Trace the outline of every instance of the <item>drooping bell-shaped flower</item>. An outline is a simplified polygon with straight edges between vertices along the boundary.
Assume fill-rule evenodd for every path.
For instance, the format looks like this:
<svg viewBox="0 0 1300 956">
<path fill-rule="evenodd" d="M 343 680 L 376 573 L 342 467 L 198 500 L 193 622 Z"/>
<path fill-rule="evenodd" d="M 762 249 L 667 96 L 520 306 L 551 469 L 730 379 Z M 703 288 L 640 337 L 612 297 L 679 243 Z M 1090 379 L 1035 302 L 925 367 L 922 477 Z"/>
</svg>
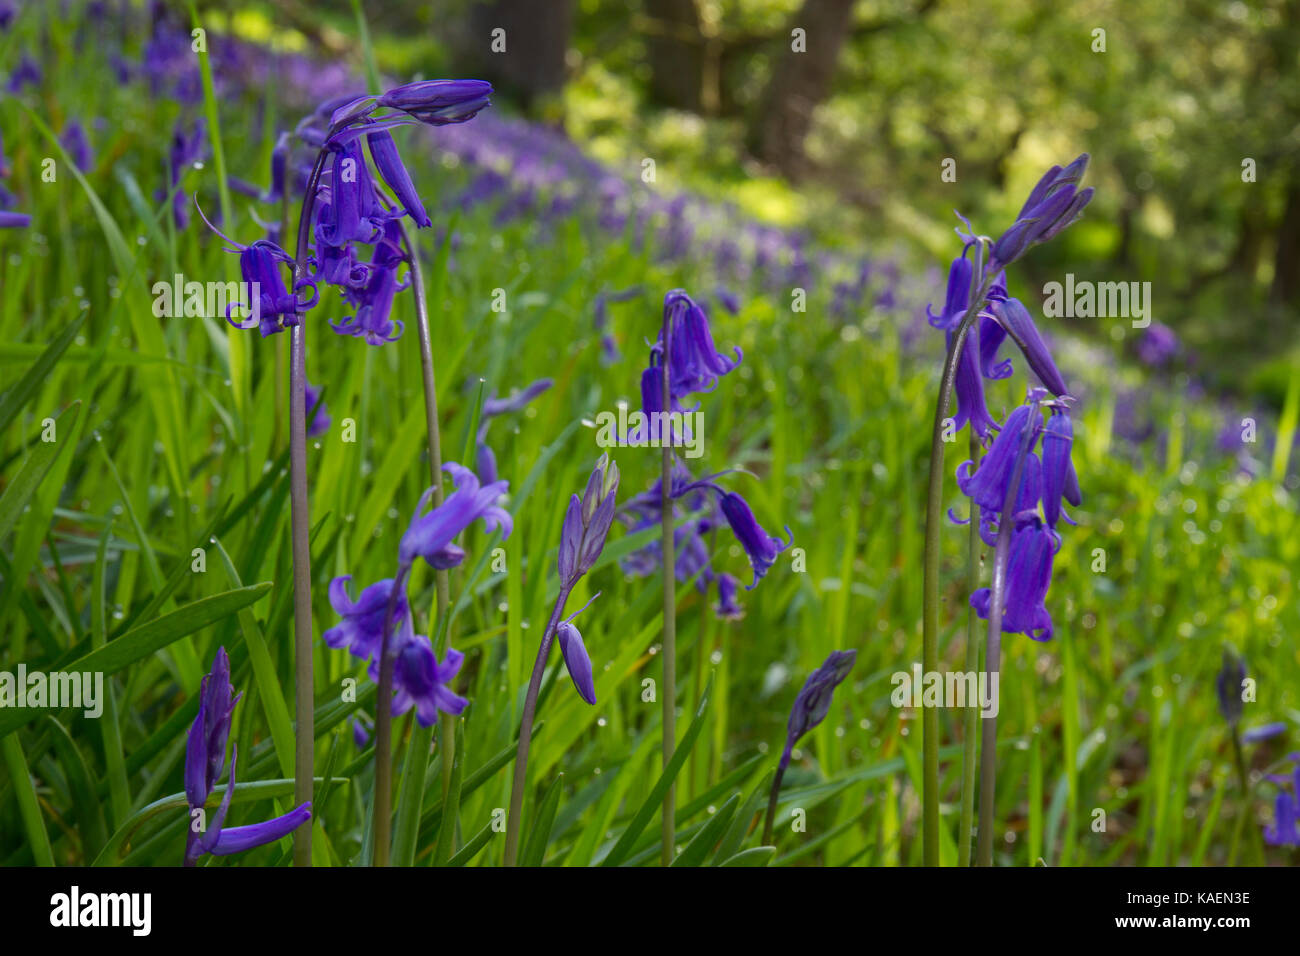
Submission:
<svg viewBox="0 0 1300 956">
<path fill-rule="evenodd" d="M 592 665 L 580 632 L 571 621 L 564 621 L 557 626 L 557 638 L 564 661 L 576 691 L 585 702 L 591 705 L 596 703 Z"/>
<path fill-rule="evenodd" d="M 384 225 L 382 240 L 375 244 L 371 263 L 358 269 L 354 261 L 340 260 L 336 271 L 341 274 L 346 267 L 348 273 L 343 292 L 345 299 L 355 307 L 355 312 L 336 323 L 331 322 L 331 328 L 338 334 L 364 337 L 368 344 L 378 346 L 397 340 L 403 333 L 404 323 L 391 319 L 391 312 L 395 296 L 409 285 L 409 281 L 398 281 L 398 270 L 407 260 L 401 245 L 400 231 L 396 223 L 390 221 Z"/>
<path fill-rule="evenodd" d="M 1028 311 L 1020 301 L 1014 298 L 992 299 L 992 312 L 1001 327 L 1020 349 L 1030 368 L 1049 391 L 1058 397 L 1068 394 L 1068 388 Z"/>
<path fill-rule="evenodd" d="M 346 649 L 355 656 L 364 659 L 377 658 L 382 643 L 384 622 L 395 582 L 393 578 L 383 579 L 365 588 L 354 602 L 348 593 L 349 574 L 332 579 L 329 589 L 329 599 L 333 610 L 343 618 L 339 624 L 325 631 L 322 637 L 327 646 L 336 649 Z M 399 588 L 395 601 L 390 631 L 395 634 L 404 622 L 409 621 L 409 608 L 404 590 Z"/>
<path fill-rule="evenodd" d="M 752 590 L 775 562 L 777 555 L 793 544 L 793 535 L 788 526 L 784 528 L 790 540 L 784 541 L 767 533 L 758 522 L 744 498 L 735 492 L 720 492 L 719 505 L 735 537 L 747 554 L 754 572 L 754 580 L 746 589 Z"/>
<path fill-rule="evenodd" d="M 1053 407 L 1042 436 L 1042 493 L 1043 507 L 1048 526 L 1054 529 L 1063 512 L 1061 505 L 1062 499 L 1077 507 L 1081 504 L 1081 493 L 1076 472 L 1071 459 L 1071 448 L 1073 440 L 1073 429 L 1068 411 L 1063 407 Z"/>
<path fill-rule="evenodd" d="M 931 307 L 927 304 L 926 311 L 927 319 L 932 327 L 947 331 L 953 329 L 959 324 L 969 305 L 973 268 L 971 261 L 963 254 L 952 261 L 949 272 L 943 311 L 937 315 L 932 312 Z"/>
<path fill-rule="evenodd" d="M 739 583 L 735 577 L 725 572 L 716 576 L 718 595 L 718 601 L 714 608 L 715 613 L 719 618 L 733 620 L 739 619 L 744 616 L 744 608 L 737 601 Z"/>
<path fill-rule="evenodd" d="M 666 294 L 664 304 L 664 322 L 670 333 L 668 358 L 670 394 L 675 400 L 694 392 L 706 392 L 713 389 L 719 377 L 739 366 L 744 354 L 735 346 L 733 359 L 718 352 L 714 344 L 707 316 L 702 308 L 684 290 L 676 289 Z M 651 367 L 662 366 L 663 358 L 662 332 L 659 340 L 652 348 Z"/>
<path fill-rule="evenodd" d="M 395 193 L 405 212 L 410 216 L 417 226 L 423 228 L 431 225 L 431 221 L 417 192 L 390 133 L 386 129 L 367 134 L 367 141 L 371 155 L 382 178 Z"/>
<path fill-rule="evenodd" d="M 501 528 L 503 540 L 509 537 L 513 526 L 511 515 L 496 503 L 508 491 L 508 481 L 502 480 L 481 485 L 477 476 L 467 468 L 455 462 L 447 462 L 442 468 L 454 478 L 456 490 L 444 500 L 442 505 L 425 514 L 421 514 L 433 493 L 432 487 L 422 495 L 412 520 L 399 545 L 399 566 L 409 568 L 417 557 L 422 557 L 437 570 L 457 566 L 465 555 L 453 543 L 454 539 L 475 520 L 482 519 L 486 531 Z"/>
<path fill-rule="evenodd" d="M 1025 429 L 1033 429 L 1027 451 L 1032 451 L 1037 440 L 1037 431 L 1042 423 L 1034 405 L 1022 405 L 1011 411 L 988 452 L 980 462 L 974 474 L 970 473 L 972 462 L 968 460 L 959 465 L 956 473 L 958 488 L 984 510 L 1000 512 L 1003 508 L 1021 448 Z"/>
<path fill-rule="evenodd" d="M 468 704 L 468 700 L 454 693 L 449 687 L 463 664 L 464 654 L 448 646 L 443 660 L 440 664 L 427 636 L 407 633 L 400 640 L 400 645 L 397 649 L 393 675 L 395 693 L 392 704 L 392 716 L 399 716 L 414 707 L 420 726 L 429 727 L 437 722 L 439 711 L 458 716 Z M 378 661 L 371 664 L 370 677 L 377 682 L 379 678 Z"/>
<path fill-rule="evenodd" d="M 1036 514 L 1021 514 L 1011 537 L 1001 629 L 1003 633 L 1023 634 L 1039 641 L 1049 641 L 1054 633 L 1052 619 L 1045 606 L 1045 599 L 1050 585 L 1053 561 L 1058 539 Z M 991 592 L 990 588 L 980 588 L 972 594 L 970 602 L 981 619 L 987 620 L 990 612 Z"/>
</svg>

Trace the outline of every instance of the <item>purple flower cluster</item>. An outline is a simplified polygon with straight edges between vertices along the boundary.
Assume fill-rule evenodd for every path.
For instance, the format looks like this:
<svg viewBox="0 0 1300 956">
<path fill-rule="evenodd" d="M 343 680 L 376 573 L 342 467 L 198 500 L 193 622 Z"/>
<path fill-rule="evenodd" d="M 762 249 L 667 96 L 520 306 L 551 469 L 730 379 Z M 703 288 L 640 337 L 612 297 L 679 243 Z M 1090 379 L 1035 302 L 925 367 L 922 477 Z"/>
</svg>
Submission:
<svg viewBox="0 0 1300 956">
<path fill-rule="evenodd" d="M 0 228 L 24 228 L 30 225 L 30 216 L 25 214 L 7 211 L 16 203 L 15 197 L 0 183 Z M 3 137 L 0 137 L 0 179 L 7 178 L 11 170 L 4 153 Z"/>
<path fill-rule="evenodd" d="M 1073 432 L 1068 387 L 1026 306 L 1008 294 L 1005 268 L 1036 244 L 1050 240 L 1078 217 L 1092 196 L 1092 188 L 1077 190 L 1089 159 L 1085 153 L 1065 168 L 1054 166 L 1038 182 L 1013 225 L 995 242 L 958 230 L 965 243 L 961 255 L 951 263 L 943 311 L 937 314 L 928 306 L 925 313 L 931 325 L 944 331 L 949 349 L 963 326 L 969 330 L 956 359 L 954 382 L 958 411 L 952 423 L 957 430 L 968 424 L 988 449 L 979 461 L 964 461 L 957 470 L 957 486 L 979 508 L 980 534 L 985 543 L 996 548 L 1000 535 L 1008 536 L 1002 632 L 1026 634 L 1037 640 L 1051 640 L 1054 628 L 1045 601 L 1060 540 L 1057 527 L 1062 518 L 1072 524 L 1061 505 L 1081 505 L 1081 491 L 1071 457 Z M 1026 403 L 1013 410 L 1001 424 L 990 414 L 985 401 L 984 381 L 1008 378 L 1013 372 L 1011 361 L 997 359 L 1006 340 L 1013 342 L 1042 387 L 1030 387 Z M 969 599 L 981 619 L 990 616 L 991 588 L 979 588 Z M 990 251 L 988 262 L 976 268 L 985 245 Z"/>
<path fill-rule="evenodd" d="M 270 843 L 288 835 L 311 818 L 311 803 L 307 802 L 281 816 L 263 823 L 239 827 L 224 827 L 236 783 L 237 747 L 232 747 L 229 778 L 223 798 L 214 816 L 207 821 L 205 806 L 223 772 L 233 710 L 242 695 L 234 696 L 230 678 L 230 665 L 226 650 L 222 646 L 217 652 L 211 669 L 201 682 L 199 709 L 188 736 L 184 775 L 185 791 L 190 812 L 190 822 L 184 859 L 185 866 L 193 866 L 202 854 L 230 855 Z"/>
<path fill-rule="evenodd" d="M 397 575 L 367 586 L 354 601 L 347 590 L 352 576 L 335 577 L 328 592 L 331 605 L 342 620 L 321 635 L 329 648 L 348 650 L 353 656 L 370 662 L 368 673 L 377 682 L 384 651 L 394 660 L 394 696 L 391 706 L 394 717 L 414 708 L 422 726 L 432 726 L 439 711 L 458 715 L 469 702 L 451 691 L 449 686 L 463 663 L 463 654 L 449 647 L 440 663 L 428 637 L 414 633 L 413 618 L 404 588 L 415 559 L 422 558 L 435 569 L 449 569 L 462 563 L 466 554 L 454 541 L 475 520 L 482 520 L 486 531 L 501 530 L 503 539 L 510 536 L 513 519 L 497 502 L 508 491 L 505 480 L 482 484 L 472 471 L 452 461 L 443 466 L 455 481 L 455 490 L 441 505 L 425 513 L 425 507 L 433 493 L 432 487 L 424 493 L 400 542 Z"/>
<path fill-rule="evenodd" d="M 674 520 L 687 513 L 691 519 L 674 531 L 674 577 L 681 582 L 698 575 L 697 587 L 703 594 L 716 579 L 718 590 L 717 615 L 734 619 L 744 613 L 736 602 L 737 582 L 731 575 L 715 575 L 711 566 L 712 532 L 725 522 L 749 558 L 753 574 L 751 590 L 773 565 L 778 554 L 792 544 L 793 534 L 786 528 L 788 541 L 765 532 L 742 495 L 725 490 L 713 480 L 723 473 L 696 480 L 680 462 L 675 462 L 670 489 Z M 692 394 L 712 391 L 720 378 L 736 368 L 744 357 L 738 346 L 731 357 L 716 350 L 706 311 L 683 290 L 671 290 L 665 298 L 663 326 L 658 340 L 651 346 L 649 365 L 641 377 L 642 409 L 652 438 L 682 440 L 690 436 L 668 435 L 666 426 L 655 427 L 656 416 L 664 412 L 662 380 L 666 370 L 669 386 L 670 412 L 683 412 L 681 400 Z M 662 477 L 648 491 L 629 500 L 619 517 L 634 531 L 656 526 L 662 522 Z M 662 544 L 654 541 L 625 559 L 623 565 L 630 574 L 648 575 L 663 565 Z"/>
</svg>

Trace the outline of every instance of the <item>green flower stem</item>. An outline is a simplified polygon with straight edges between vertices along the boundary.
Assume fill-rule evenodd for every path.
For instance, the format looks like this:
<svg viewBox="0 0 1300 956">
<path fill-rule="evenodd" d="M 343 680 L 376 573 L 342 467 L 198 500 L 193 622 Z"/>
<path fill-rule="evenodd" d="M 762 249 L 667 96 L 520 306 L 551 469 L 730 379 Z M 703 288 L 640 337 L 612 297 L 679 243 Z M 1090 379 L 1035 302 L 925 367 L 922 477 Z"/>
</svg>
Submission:
<svg viewBox="0 0 1300 956">
<path fill-rule="evenodd" d="M 926 507 L 923 574 L 923 673 L 938 672 L 939 587 L 945 442 L 943 437 L 944 425 L 954 389 L 958 357 L 993 280 L 991 276 L 984 279 L 962 320 L 953 333 L 942 374 L 933 427 Z M 937 708 L 923 708 L 923 863 L 928 866 L 939 865 L 939 796 L 938 771 L 939 725 Z"/>
<path fill-rule="evenodd" d="M 963 719 L 963 769 L 960 816 L 958 835 L 959 867 L 969 867 L 972 853 L 974 801 L 977 761 L 977 706 L 968 700 Z M 981 541 L 979 534 L 979 509 L 972 499 L 969 519 L 967 592 L 973 593 L 979 582 L 979 558 Z M 977 615 L 973 607 L 968 609 L 966 636 L 965 669 L 969 673 L 978 673 L 980 650 L 978 638 Z M 983 447 L 973 429 L 970 434 L 970 447 L 971 461 L 976 464 Z"/>
<path fill-rule="evenodd" d="M 506 866 L 515 866 L 517 859 L 519 834 L 526 781 L 527 763 L 536 708 L 547 659 L 559 621 L 573 585 L 569 584 L 561 587 L 537 655 L 526 696 L 518 740 L 513 776 L 510 806 L 508 812 L 504 861 Z"/>
<path fill-rule="evenodd" d="M 673 455 L 670 433 L 659 437 L 662 445 L 661 500 L 661 542 L 663 578 L 662 696 L 662 760 L 665 768 L 669 767 L 676 745 L 675 724 L 676 674 L 675 561 L 672 485 Z M 675 784 L 671 782 L 664 796 L 661 830 L 661 864 L 666 867 L 672 864 L 675 847 Z M 661 383 L 662 409 L 671 410 L 670 375 L 670 348 L 673 317 L 669 311 L 665 315 L 662 336 L 663 346 Z"/>
<path fill-rule="evenodd" d="M 295 707 L 295 803 L 300 804 L 312 800 L 314 769 L 314 688 L 310 556 L 310 523 L 306 455 L 306 423 L 305 317 L 299 312 L 296 324 L 290 329 L 289 384 L 290 413 L 289 418 L 291 527 L 294 599 Z M 308 279 L 307 248 L 314 200 L 327 152 L 323 150 L 318 154 L 308 181 L 299 219 L 293 281 L 295 296 L 299 283 Z M 307 823 L 295 830 L 293 856 L 295 866 L 312 866 L 311 823 Z"/>
<path fill-rule="evenodd" d="M 1014 509 L 1025 462 L 1034 431 L 1027 427 L 1024 431 L 1013 472 L 1003 502 L 992 572 L 985 668 L 992 686 L 992 676 L 999 673 L 1002 623 L 1005 607 L 1006 575 L 1014 520 Z M 991 866 L 994 824 L 996 769 L 996 713 L 982 718 L 979 817 L 977 856 L 977 866 Z"/>
</svg>

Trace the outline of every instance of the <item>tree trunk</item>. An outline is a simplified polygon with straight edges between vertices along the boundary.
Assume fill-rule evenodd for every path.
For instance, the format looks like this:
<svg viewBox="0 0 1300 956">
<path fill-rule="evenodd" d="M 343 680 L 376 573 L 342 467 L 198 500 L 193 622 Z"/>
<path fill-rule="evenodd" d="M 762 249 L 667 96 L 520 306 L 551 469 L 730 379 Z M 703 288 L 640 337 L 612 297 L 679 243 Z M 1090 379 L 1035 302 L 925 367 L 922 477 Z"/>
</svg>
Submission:
<svg viewBox="0 0 1300 956">
<path fill-rule="evenodd" d="M 789 23 L 786 31 L 785 50 L 775 61 L 773 71 L 749 131 L 750 146 L 755 155 L 793 179 L 799 179 L 807 170 L 804 142 L 811 127 L 814 111 L 830 94 L 839 53 L 849 29 L 854 0 L 804 0 L 802 7 Z M 802 28 L 804 40 L 803 53 L 796 49 L 792 31 Z"/>
<path fill-rule="evenodd" d="M 652 101 L 660 105 L 696 112 L 701 110 L 703 97 L 704 47 L 699 13 L 694 0 L 644 0 L 644 9 L 649 22 L 645 29 L 648 58 L 651 70 L 650 93 Z"/>
<path fill-rule="evenodd" d="M 1300 180 L 1293 174 L 1288 188 L 1284 214 L 1277 231 L 1272 298 L 1277 302 L 1287 305 L 1293 305 L 1300 301 Z"/>
<path fill-rule="evenodd" d="M 463 44 L 468 66 L 478 75 L 514 98 L 528 111 L 533 112 L 538 103 L 561 93 L 567 78 L 567 53 L 573 26 L 574 0 L 489 0 L 473 5 L 469 17 L 469 35 Z M 493 51 L 494 39 L 505 44 L 505 51 Z M 493 33 L 498 29 L 505 30 L 504 37 Z"/>
</svg>

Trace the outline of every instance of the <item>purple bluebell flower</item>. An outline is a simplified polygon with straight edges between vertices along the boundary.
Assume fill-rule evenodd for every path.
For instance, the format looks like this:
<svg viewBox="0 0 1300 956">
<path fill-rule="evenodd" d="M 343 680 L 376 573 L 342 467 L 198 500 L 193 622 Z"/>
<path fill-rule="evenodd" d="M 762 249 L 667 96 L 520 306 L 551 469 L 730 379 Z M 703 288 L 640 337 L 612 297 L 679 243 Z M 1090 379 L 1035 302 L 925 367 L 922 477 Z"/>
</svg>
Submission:
<svg viewBox="0 0 1300 956">
<path fill-rule="evenodd" d="M 30 215 L 5 211 L 0 211 L 0 228 L 25 228 L 29 226 L 31 221 Z"/>
<path fill-rule="evenodd" d="M 1284 734 L 1288 728 L 1288 724 L 1284 722 L 1274 722 L 1253 727 L 1243 732 L 1241 737 L 1242 743 L 1251 744 L 1262 742 Z"/>
<path fill-rule="evenodd" d="M 400 716 L 414 707 L 420 726 L 429 727 L 437 722 L 439 711 L 458 716 L 468 704 L 468 700 L 452 692 L 448 686 L 460 671 L 464 657 L 463 653 L 449 647 L 440 665 L 429 639 L 425 636 L 406 633 L 399 637 L 394 668 L 394 696 L 392 704 L 392 716 Z M 378 682 L 379 676 L 378 659 L 372 662 L 369 672 L 371 679 Z"/>
<path fill-rule="evenodd" d="M 305 394 L 305 403 L 308 414 L 315 408 L 315 413 L 310 422 L 306 434 L 308 438 L 318 437 L 328 431 L 332 423 L 332 419 L 324 402 L 320 401 L 320 389 L 310 383 L 306 383 Z"/>
<path fill-rule="evenodd" d="M 187 801 L 191 819 L 184 859 L 185 866 L 193 866 L 202 854 L 229 855 L 270 843 L 288 835 L 311 818 L 311 803 L 306 802 L 288 813 L 267 822 L 248 826 L 227 828 L 224 824 L 236 784 L 237 748 L 232 748 L 230 772 L 225 793 L 217 811 L 199 831 L 194 828 L 201 818 L 196 812 L 203 809 L 223 771 L 233 711 L 242 694 L 235 697 L 230 681 L 230 664 L 225 650 L 222 646 L 217 652 L 212 668 L 202 680 L 198 713 L 188 735 L 184 776 Z"/>
<path fill-rule="evenodd" d="M 317 205 L 316 237 L 318 244 L 326 246 L 344 246 L 351 242 L 372 243 L 383 237 L 383 224 L 392 216 L 379 202 L 374 182 L 358 140 L 353 140 L 339 145 L 331 145 L 333 154 L 329 172 L 328 189 L 322 189 L 322 198 Z"/>
<path fill-rule="evenodd" d="M 557 638 L 565 664 L 575 688 L 581 698 L 590 705 L 596 705 L 593 672 L 591 662 L 580 633 L 570 619 L 560 623 L 557 628 Z"/>
<path fill-rule="evenodd" d="M 1054 166 L 1046 172 L 1034 188 L 1013 224 L 993 245 L 989 265 L 992 270 L 1002 269 L 1020 257 L 1034 244 L 1048 241 L 1077 219 L 1093 195 L 1092 188 L 1077 190 L 1090 158 L 1085 152 L 1064 169 Z"/>
<path fill-rule="evenodd" d="M 724 572 L 716 576 L 718 595 L 718 603 L 713 607 L 718 618 L 734 620 L 742 618 L 745 612 L 743 607 L 737 601 L 739 581 L 733 576 Z"/>
<path fill-rule="evenodd" d="M 1015 298 L 995 299 L 991 297 L 993 314 L 1000 326 L 1021 350 L 1030 368 L 1048 390 L 1058 397 L 1068 394 L 1068 389 L 1030 315 L 1021 302 Z"/>
<path fill-rule="evenodd" d="M 37 85 L 41 83 L 43 75 L 37 62 L 24 52 L 17 66 L 13 71 L 10 76 L 7 88 L 10 94 L 19 94 L 26 85 Z"/>
<path fill-rule="evenodd" d="M 231 303 L 227 305 L 227 321 L 239 328 L 258 327 L 263 338 L 299 323 L 299 313 L 312 309 L 318 300 L 315 282 L 307 277 L 296 285 L 294 295 L 289 292 L 284 281 L 282 269 L 286 265 L 292 267 L 294 259 L 278 245 L 264 238 L 244 246 L 224 235 L 203 217 L 208 226 L 230 245 L 226 251 L 239 254 L 242 279 L 248 289 L 257 291 L 257 299 L 248 303 Z M 230 321 L 230 312 L 238 305 L 251 311 L 250 319 L 239 322 Z M 297 293 L 310 289 L 310 297 L 304 300 Z"/>
<path fill-rule="evenodd" d="M 1002 633 L 1023 634 L 1039 641 L 1049 641 L 1053 634 L 1053 622 L 1044 602 L 1050 585 L 1053 561 L 1058 540 L 1054 532 L 1046 526 L 1037 514 L 1022 514 L 1018 517 L 1012 534 L 1006 575 L 1005 606 L 1001 627 Z M 988 620 L 992 591 L 988 588 L 980 588 L 971 595 L 970 603 L 981 619 Z"/>
<path fill-rule="evenodd" d="M 572 587 L 592 566 L 600 555 L 615 513 L 615 499 L 620 477 L 618 467 L 606 454 L 601 457 L 590 477 L 581 499 L 575 494 L 571 498 L 562 527 L 557 564 L 561 587 Z"/>
<path fill-rule="evenodd" d="M 1157 367 L 1167 365 L 1179 352 L 1179 342 L 1177 336 L 1172 329 L 1162 323 L 1152 322 L 1143 332 L 1137 343 L 1137 353 L 1140 360 L 1148 366 Z"/>
<path fill-rule="evenodd" d="M 835 688 L 846 679 L 856 660 L 856 650 L 833 651 L 819 667 L 809 675 L 797 696 L 788 720 L 786 744 L 779 765 L 782 772 L 788 766 L 794 747 L 801 738 L 823 721 L 829 712 Z"/>
<path fill-rule="evenodd" d="M 391 311 L 396 293 L 406 288 L 411 280 L 399 281 L 397 277 L 398 269 L 408 260 L 401 246 L 400 231 L 396 223 L 390 221 L 384 227 L 382 240 L 375 244 L 371 263 L 359 268 L 348 252 L 339 265 L 348 275 L 343 288 L 344 298 L 355 307 L 355 312 L 336 323 L 331 322 L 331 327 L 337 334 L 363 337 L 370 345 L 379 346 L 399 339 L 404 331 L 404 323 L 391 319 Z"/>
<path fill-rule="evenodd" d="M 973 475 L 971 471 L 972 461 L 965 461 L 958 467 L 956 475 L 959 489 L 986 511 L 1000 512 L 1004 506 L 1025 430 L 1033 429 L 1027 451 L 1033 452 L 1042 420 L 1033 404 L 1018 406 L 1012 411 Z"/>
<path fill-rule="evenodd" d="M 431 225 L 430 219 L 401 158 L 391 134 L 386 129 L 366 135 L 371 156 L 381 176 L 397 196 L 406 214 L 410 216 L 417 226 L 423 228 Z"/>
<path fill-rule="evenodd" d="M 346 649 L 357 658 L 368 659 L 377 657 L 381 649 L 386 612 L 395 582 L 393 578 L 383 579 L 365 588 L 354 602 L 348 594 L 348 584 L 351 580 L 351 574 L 333 578 L 329 588 L 329 598 L 332 608 L 342 619 L 340 623 L 322 633 L 324 643 L 334 649 Z M 409 623 L 410 613 L 404 589 L 399 589 L 394 606 L 392 625 L 394 632 Z"/>
<path fill-rule="evenodd" d="M 1264 828 L 1263 835 L 1266 845 L 1277 846 L 1300 847 L 1300 753 L 1289 754 L 1289 759 L 1296 764 L 1290 783 L 1292 791 L 1280 790 L 1275 800 L 1274 821 L 1272 825 Z"/>
<path fill-rule="evenodd" d="M 464 559 L 464 552 L 453 544 L 454 539 L 475 520 L 482 519 L 486 531 L 501 529 L 503 539 L 508 538 L 512 530 L 512 517 L 496 503 L 508 491 L 508 481 L 501 480 L 483 485 L 472 471 L 454 462 L 448 462 L 442 466 L 454 478 L 456 490 L 444 500 L 443 504 L 426 514 L 420 515 L 433 493 L 432 487 L 422 495 L 409 528 L 402 537 L 399 547 L 399 566 L 408 569 L 417 557 L 422 557 L 437 570 L 457 566 Z"/>
<path fill-rule="evenodd" d="M 793 544 L 793 535 L 787 525 L 785 529 L 790 540 L 784 541 L 770 535 L 760 526 L 744 498 L 735 492 L 724 492 L 718 489 L 720 507 L 737 540 L 745 551 L 750 561 L 754 574 L 753 582 L 745 588 L 751 591 L 772 566 L 778 554 Z"/>
<path fill-rule="evenodd" d="M 1076 472 L 1071 459 L 1071 448 L 1073 440 L 1073 429 L 1068 410 L 1062 406 L 1053 406 L 1042 436 L 1042 503 L 1048 526 L 1054 529 L 1063 512 L 1061 504 L 1064 499 L 1077 508 L 1081 503 L 1081 493 Z"/>
<path fill-rule="evenodd" d="M 1228 726 L 1235 729 L 1240 722 L 1244 709 L 1244 702 L 1242 698 L 1242 686 L 1247 676 L 1246 663 L 1230 648 L 1225 648 L 1223 652 L 1222 666 L 1216 677 L 1216 691 L 1220 712 Z"/>
<path fill-rule="evenodd" d="M 92 154 L 87 136 L 84 128 L 79 122 L 73 121 L 65 126 L 60 137 L 60 143 L 69 155 L 77 169 L 83 173 L 90 171 L 93 164 Z"/>
<path fill-rule="evenodd" d="M 934 314 L 930 305 L 926 306 L 926 316 L 931 326 L 947 331 L 951 330 L 959 324 L 969 306 L 973 269 L 973 265 L 964 253 L 951 262 L 948 277 L 943 311 L 938 315 Z"/>
<path fill-rule="evenodd" d="M 466 122 L 490 104 L 491 84 L 481 80 L 467 79 L 440 79 L 415 82 L 394 88 L 379 96 L 376 103 L 378 107 L 400 110 L 427 124 L 438 126 Z"/>
<path fill-rule="evenodd" d="M 736 368 L 744 357 L 739 347 L 735 347 L 733 359 L 718 352 L 714 344 L 707 316 L 704 311 L 684 290 L 676 289 L 666 294 L 664 302 L 664 322 L 671 330 L 669 360 L 669 384 L 671 396 L 676 399 L 694 392 L 707 392 L 714 388 L 718 378 Z M 651 367 L 661 366 L 663 359 L 662 332 L 660 338 L 652 348 Z"/>
</svg>

